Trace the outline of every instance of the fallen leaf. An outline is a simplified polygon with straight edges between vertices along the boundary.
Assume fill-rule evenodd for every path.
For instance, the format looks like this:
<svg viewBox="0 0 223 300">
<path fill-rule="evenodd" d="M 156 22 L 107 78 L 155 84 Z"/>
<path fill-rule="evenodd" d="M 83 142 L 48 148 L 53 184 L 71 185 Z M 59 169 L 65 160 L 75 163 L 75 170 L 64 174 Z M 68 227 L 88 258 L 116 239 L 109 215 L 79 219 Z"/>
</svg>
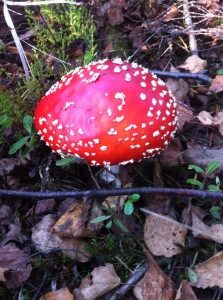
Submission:
<svg viewBox="0 0 223 300">
<path fill-rule="evenodd" d="M 202 238 L 203 239 L 212 240 L 218 243 L 223 243 L 223 225 L 221 224 L 214 224 L 210 226 L 208 226 L 194 214 L 192 212 L 192 221 L 193 235 L 196 237 Z"/>
<path fill-rule="evenodd" d="M 199 56 L 195 55 L 191 55 L 193 56 L 189 56 L 184 63 L 178 66 L 178 68 L 181 68 L 187 70 L 191 73 L 196 73 L 203 72 L 205 69 L 207 65 L 207 61 L 202 59 Z"/>
<path fill-rule="evenodd" d="M 183 148 L 181 143 L 179 139 L 178 138 L 174 138 L 166 148 L 160 153 L 159 158 L 160 161 L 163 166 L 168 167 L 179 167 L 179 165 L 182 160 L 182 156 Z"/>
<path fill-rule="evenodd" d="M 166 22 L 164 23 L 172 21 L 177 14 L 178 13 L 178 9 L 176 5 L 171 5 L 173 6 L 169 7 L 165 13 L 165 14 L 162 18 L 162 22 Z"/>
<path fill-rule="evenodd" d="M 146 252 L 147 257 L 149 264 L 149 269 L 146 273 L 141 281 L 133 288 L 133 292 L 136 298 L 140 300 L 146 300 L 144 299 L 155 300 L 171 300 L 175 299 L 176 290 L 174 285 L 170 278 L 162 271 L 153 258 L 151 254 L 147 251 Z"/>
<path fill-rule="evenodd" d="M 95 235 L 98 231 L 103 225 L 101 222 L 97 223 L 91 223 L 91 220 L 102 215 L 101 209 L 96 201 L 93 202 L 87 201 L 86 202 L 78 203 L 73 204 L 66 212 L 56 223 L 53 227 L 52 233 L 65 237 L 86 237 L 90 236 Z"/>
<path fill-rule="evenodd" d="M 218 93 L 223 91 L 223 75 L 217 75 L 212 81 L 211 86 L 210 84 L 209 91 L 211 92 Z"/>
<path fill-rule="evenodd" d="M 8 225 L 12 223 L 13 217 L 13 213 L 11 209 L 8 205 L 4 204 L 0 205 L 0 225 Z"/>
<path fill-rule="evenodd" d="M 217 149 L 207 148 L 203 149 L 201 145 L 196 142 L 188 142 L 187 145 L 187 150 L 182 153 L 182 155 L 183 163 L 190 164 L 194 164 L 202 168 L 206 168 L 208 165 L 214 161 L 218 160 L 219 161 L 219 165 L 217 169 L 209 175 L 208 176 L 208 177 L 212 177 L 219 173 L 223 170 L 223 152 L 221 147 L 221 149 Z"/>
<path fill-rule="evenodd" d="M 183 127 L 185 123 L 185 122 L 189 122 L 193 117 L 193 112 L 188 106 L 181 102 L 178 102 L 177 109 L 178 116 L 177 129 L 178 131 L 182 131 Z"/>
<path fill-rule="evenodd" d="M 113 265 L 108 263 L 103 266 L 95 268 L 89 275 L 83 279 L 79 288 L 74 290 L 74 295 L 81 297 L 77 299 L 93 300 L 96 299 L 101 296 L 108 292 L 117 286 L 121 283 L 120 279 L 117 275 L 116 273 Z"/>
<path fill-rule="evenodd" d="M 169 77 L 166 82 L 166 86 L 170 89 L 175 98 L 176 98 L 177 102 L 181 102 L 183 103 L 187 99 L 189 91 L 189 87 L 187 83 L 182 79 L 176 79 Z"/>
<path fill-rule="evenodd" d="M 27 252 L 28 248 L 26 249 L 21 250 L 13 243 L 9 243 L 0 249 L 0 260 L 1 272 L 2 274 L 4 270 L 4 278 L 2 275 L 1 277 L 3 281 L 5 286 L 9 289 L 13 289 L 18 287 L 19 286 L 28 279 L 31 273 L 32 269 L 31 264 L 30 266 L 31 259 L 29 259 L 29 255 Z"/>
<path fill-rule="evenodd" d="M 201 111 L 197 116 L 197 117 L 202 124 L 205 125 L 212 125 L 213 123 L 213 118 L 209 112 L 205 111 Z"/>
<path fill-rule="evenodd" d="M 54 210 L 56 206 L 56 202 L 55 199 L 45 199 L 43 200 L 39 200 L 36 205 L 29 209 L 25 215 L 25 218 L 31 217 L 32 218 L 34 214 L 35 217 L 41 215 L 49 213 Z"/>
<path fill-rule="evenodd" d="M 19 166 L 21 165 L 21 161 L 19 159 L 13 158 L 4 158 L 0 160 L 0 176 L 6 176 L 10 174 L 12 170 L 13 171 L 15 167 L 15 166 Z"/>
<path fill-rule="evenodd" d="M 122 10 L 118 7 L 114 8 L 110 8 L 107 13 L 108 17 L 108 20 L 109 24 L 113 26 L 122 24 L 124 21 L 124 16 Z"/>
<path fill-rule="evenodd" d="M 196 265 L 194 270 L 197 276 L 197 282 L 194 284 L 190 284 L 199 288 L 203 288 L 204 289 L 208 287 L 214 287 L 219 286 L 217 287 L 223 288 L 223 276 L 222 278 L 223 270 L 223 250 L 204 262 L 197 265 Z"/>
<path fill-rule="evenodd" d="M 39 300 L 76 300 L 73 298 L 73 294 L 71 293 L 70 292 L 67 287 L 64 287 L 60 289 L 55 291 L 50 292 L 41 297 Z"/>
<path fill-rule="evenodd" d="M 72 259 L 79 262 L 88 262 L 91 257 L 89 253 L 85 250 L 85 248 L 87 244 L 86 240 L 81 238 L 69 238 L 63 237 L 60 246 L 61 248 L 63 253 Z"/>
<path fill-rule="evenodd" d="M 213 125 L 215 125 L 218 129 L 221 135 L 223 135 L 223 112 L 219 112 L 214 116 L 213 121 Z"/>
<path fill-rule="evenodd" d="M 185 237 L 187 233 L 187 229 L 185 228 L 179 223 L 175 221 L 171 222 L 173 220 L 170 216 L 165 216 L 164 215 L 165 219 L 155 216 L 151 215 L 147 215 L 144 227 L 144 239 L 147 246 L 153 255 L 159 256 L 172 257 L 172 256 L 182 252 L 182 248 L 185 244 Z"/>
<path fill-rule="evenodd" d="M 185 280 L 182 280 L 182 281 L 178 290 L 177 293 L 175 300 L 197 300 L 197 298 L 189 282 Z"/>
<path fill-rule="evenodd" d="M 43 219 L 32 228 L 32 234 L 31 238 L 34 244 L 35 244 L 35 248 L 39 251 L 45 251 L 50 252 L 54 250 L 56 248 L 60 247 L 61 241 L 62 241 L 60 237 L 56 235 L 51 233 L 52 227 L 54 224 L 56 220 L 54 216 L 50 214 L 44 217 L 43 218 Z"/>
</svg>

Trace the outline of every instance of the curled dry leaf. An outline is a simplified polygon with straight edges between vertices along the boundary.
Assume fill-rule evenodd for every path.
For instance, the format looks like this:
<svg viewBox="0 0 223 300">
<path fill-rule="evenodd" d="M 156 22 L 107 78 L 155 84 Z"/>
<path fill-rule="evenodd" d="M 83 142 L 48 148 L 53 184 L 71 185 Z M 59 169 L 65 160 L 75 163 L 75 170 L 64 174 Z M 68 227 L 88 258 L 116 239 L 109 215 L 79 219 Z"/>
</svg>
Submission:
<svg viewBox="0 0 223 300">
<path fill-rule="evenodd" d="M 196 55 L 191 55 L 193 56 L 189 56 L 184 63 L 178 66 L 178 68 L 181 68 L 186 70 L 190 72 L 191 73 L 196 73 L 203 72 L 205 69 L 207 65 L 207 61 L 200 58 Z"/>
<path fill-rule="evenodd" d="M 175 300 L 197 300 L 197 298 L 189 282 L 185 280 L 183 280 L 180 285 L 179 290 L 178 288 L 177 294 Z"/>
<path fill-rule="evenodd" d="M 60 289 L 55 291 L 50 292 L 41 297 L 39 300 L 74 300 L 72 293 L 71 294 L 67 287 L 64 287 Z"/>
<path fill-rule="evenodd" d="M 217 75 L 212 81 L 212 82 L 209 88 L 210 92 L 218 93 L 223 91 L 223 75 Z"/>
<path fill-rule="evenodd" d="M 223 243 L 223 225 L 221 224 L 215 224 L 209 227 L 201 220 L 194 214 L 192 214 L 192 221 L 193 235 L 200 238 L 214 241 L 218 243 Z"/>
<path fill-rule="evenodd" d="M 194 286 L 205 289 L 205 288 L 210 287 L 219 286 L 217 287 L 223 288 L 223 276 L 222 278 L 223 270 L 223 251 L 221 251 L 206 261 L 195 266 L 195 270 L 194 270 L 197 276 L 197 281 L 195 284 L 191 284 Z"/>
<path fill-rule="evenodd" d="M 175 296 L 176 292 L 175 287 L 173 283 L 170 279 L 159 267 L 153 258 L 148 251 L 146 251 L 147 259 L 149 263 L 149 269 L 146 273 L 142 280 L 133 288 L 133 292 L 135 296 L 138 300 L 143 300 L 147 299 L 152 300 L 171 300 L 175 299 Z"/>
<path fill-rule="evenodd" d="M 19 286 L 28 279 L 31 273 L 32 269 L 31 265 L 30 264 L 31 259 L 29 259 L 29 257 L 27 249 L 20 250 L 14 243 L 9 243 L 0 249 L 0 273 L 2 273 L 1 278 L 3 281 L 5 286 L 9 289 L 13 289 L 18 287 Z"/>
<path fill-rule="evenodd" d="M 60 236 L 71 237 L 86 237 L 90 236 L 95 235 L 102 226 L 101 222 L 92 224 L 91 220 L 102 215 L 102 211 L 96 201 L 92 202 L 88 201 L 87 202 L 77 203 L 73 204 L 66 212 L 56 223 L 53 227 L 52 232 Z"/>
<path fill-rule="evenodd" d="M 223 112 L 218 112 L 213 118 L 210 113 L 206 111 L 201 111 L 197 116 L 197 117 L 202 124 L 209 126 L 216 126 L 221 134 L 222 136 L 223 134 Z"/>
<path fill-rule="evenodd" d="M 80 298 L 77 299 L 93 300 L 96 299 L 101 296 L 108 292 L 117 286 L 121 283 L 120 278 L 118 277 L 112 264 L 105 264 L 105 266 L 102 266 L 94 269 L 87 277 L 83 279 L 79 288 L 74 290 L 74 295 Z"/>
<path fill-rule="evenodd" d="M 51 233 L 51 231 L 52 227 L 55 222 L 55 218 L 53 215 L 49 214 L 50 215 L 45 216 L 42 220 L 33 227 L 32 232 L 32 236 L 31 238 L 35 246 L 38 251 L 48 251 L 48 252 L 52 251 L 56 248 L 60 247 L 61 242 L 61 238 L 56 235 Z"/>
<path fill-rule="evenodd" d="M 185 237 L 187 233 L 187 229 L 185 228 L 179 223 L 175 221 L 169 216 L 165 216 L 165 219 L 157 217 L 158 216 L 148 215 L 145 222 L 144 229 L 144 239 L 147 246 L 153 255 L 159 256 L 172 257 L 172 256 L 182 252 L 182 250 L 180 246 L 184 247 L 185 241 Z"/>
</svg>

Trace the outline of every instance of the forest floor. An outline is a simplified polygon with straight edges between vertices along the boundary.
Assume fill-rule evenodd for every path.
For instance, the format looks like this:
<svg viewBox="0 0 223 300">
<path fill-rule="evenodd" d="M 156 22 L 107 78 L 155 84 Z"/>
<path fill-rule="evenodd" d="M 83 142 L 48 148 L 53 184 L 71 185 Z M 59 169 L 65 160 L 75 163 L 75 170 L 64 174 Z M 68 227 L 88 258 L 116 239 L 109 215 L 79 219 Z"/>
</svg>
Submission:
<svg viewBox="0 0 223 300">
<path fill-rule="evenodd" d="M 8 4 L 3 12 L 3 2 L 0 3 L 0 299 L 88 299 L 112 299 L 215 300 L 223 299 L 223 213 L 222 208 L 223 168 L 223 3 L 219 0 L 175 1 L 91 0 L 79 5 L 61 4 L 29 6 L 29 13 L 24 6 Z M 36 105 L 50 87 L 69 70 L 83 65 L 93 60 L 117 57 L 133 61 L 159 74 L 177 100 L 178 120 L 177 130 L 170 144 L 160 155 L 135 163 L 120 166 L 119 174 L 114 174 L 103 168 L 80 163 L 66 164 L 41 141 L 35 131 L 32 119 Z M 24 72 L 18 40 L 15 45 L 15 32 L 19 39 L 32 72 Z M 10 30 L 10 15 L 13 23 Z M 171 72 L 176 73 L 176 77 L 171 76 Z M 147 188 L 154 188 L 153 193 Z"/>
</svg>

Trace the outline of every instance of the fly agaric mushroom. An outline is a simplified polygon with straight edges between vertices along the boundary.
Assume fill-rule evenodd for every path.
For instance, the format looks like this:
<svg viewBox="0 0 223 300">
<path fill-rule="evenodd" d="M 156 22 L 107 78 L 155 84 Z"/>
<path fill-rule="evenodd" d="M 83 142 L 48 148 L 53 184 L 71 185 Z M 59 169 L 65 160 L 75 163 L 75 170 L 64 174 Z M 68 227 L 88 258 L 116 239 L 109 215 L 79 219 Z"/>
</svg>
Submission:
<svg viewBox="0 0 223 300">
<path fill-rule="evenodd" d="M 62 156 L 66 155 L 84 158 L 89 164 L 105 166 L 138 161 L 155 155 L 167 146 L 176 129 L 176 102 L 173 96 L 162 81 L 153 74 L 149 73 L 147 69 L 134 63 L 119 59 L 111 60 L 105 60 L 91 63 L 84 67 L 80 67 L 70 72 L 54 85 L 50 89 L 37 105 L 35 112 L 35 125 L 38 133 L 48 146 L 54 151 Z"/>
</svg>

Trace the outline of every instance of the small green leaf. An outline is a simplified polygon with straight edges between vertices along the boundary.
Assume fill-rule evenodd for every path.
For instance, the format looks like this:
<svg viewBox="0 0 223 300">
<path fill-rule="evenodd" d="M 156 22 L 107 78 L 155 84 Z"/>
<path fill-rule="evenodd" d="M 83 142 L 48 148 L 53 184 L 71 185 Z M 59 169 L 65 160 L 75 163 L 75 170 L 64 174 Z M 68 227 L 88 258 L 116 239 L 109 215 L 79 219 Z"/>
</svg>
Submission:
<svg viewBox="0 0 223 300">
<path fill-rule="evenodd" d="M 220 163 L 219 161 L 214 161 L 208 165 L 206 169 L 206 173 L 209 174 L 216 170 L 218 167 Z"/>
<path fill-rule="evenodd" d="M 30 137 L 29 136 L 25 136 L 27 137 L 24 137 L 19 140 L 10 147 L 12 148 L 10 148 L 8 153 L 11 155 L 12 154 L 13 154 L 23 147 L 26 143 Z"/>
<path fill-rule="evenodd" d="M 140 195 L 138 194 L 132 194 L 130 197 L 130 201 L 133 202 L 135 202 L 139 200 L 140 199 Z"/>
<path fill-rule="evenodd" d="M 214 192 L 219 192 L 220 190 L 219 186 L 217 185 L 208 185 L 208 190 Z"/>
<path fill-rule="evenodd" d="M 132 214 L 134 210 L 134 206 L 132 202 L 129 200 L 124 204 L 124 213 L 127 215 L 131 215 Z"/>
<path fill-rule="evenodd" d="M 64 158 L 60 160 L 56 161 L 56 166 L 66 166 L 74 162 L 75 162 L 76 158 L 74 157 L 70 157 L 68 158 Z"/>
<path fill-rule="evenodd" d="M 111 215 L 106 215 L 108 216 L 104 215 L 102 216 L 100 216 L 91 220 L 91 223 L 97 223 L 102 222 L 111 218 Z"/>
<path fill-rule="evenodd" d="M 192 283 L 196 283 L 197 281 L 197 276 L 195 272 L 191 269 L 188 268 L 188 275 L 189 279 L 191 282 Z"/>
<path fill-rule="evenodd" d="M 188 169 L 193 169 L 198 173 L 206 172 L 203 170 L 203 169 L 196 165 L 188 165 Z"/>
<path fill-rule="evenodd" d="M 212 216 L 212 217 L 218 220 L 220 220 L 220 210 L 219 206 L 213 206 L 210 208 L 210 212 Z"/>
<path fill-rule="evenodd" d="M 8 117 L 4 115 L 5 116 L 0 117 L 0 125 L 2 125 L 8 118 Z"/>
<path fill-rule="evenodd" d="M 130 232 L 129 231 L 123 223 L 123 222 L 119 220 L 121 219 L 115 218 L 114 218 L 114 222 L 122 231 L 128 233 L 126 232 Z"/>
<path fill-rule="evenodd" d="M 33 120 L 32 116 L 28 115 L 26 115 L 23 119 L 23 125 L 24 127 L 27 131 L 28 132 L 31 134 L 33 125 Z"/>
<path fill-rule="evenodd" d="M 112 224 L 112 220 L 111 220 L 107 223 L 106 223 L 105 227 L 109 229 L 110 227 L 111 229 Z"/>
<path fill-rule="evenodd" d="M 216 71 L 217 75 L 223 75 L 223 69 L 219 69 L 218 71 L 217 69 L 217 73 Z"/>
<path fill-rule="evenodd" d="M 191 184 L 194 185 L 199 186 L 199 187 L 201 190 L 203 186 L 202 182 L 199 181 L 195 179 L 187 179 L 186 182 Z"/>
</svg>

